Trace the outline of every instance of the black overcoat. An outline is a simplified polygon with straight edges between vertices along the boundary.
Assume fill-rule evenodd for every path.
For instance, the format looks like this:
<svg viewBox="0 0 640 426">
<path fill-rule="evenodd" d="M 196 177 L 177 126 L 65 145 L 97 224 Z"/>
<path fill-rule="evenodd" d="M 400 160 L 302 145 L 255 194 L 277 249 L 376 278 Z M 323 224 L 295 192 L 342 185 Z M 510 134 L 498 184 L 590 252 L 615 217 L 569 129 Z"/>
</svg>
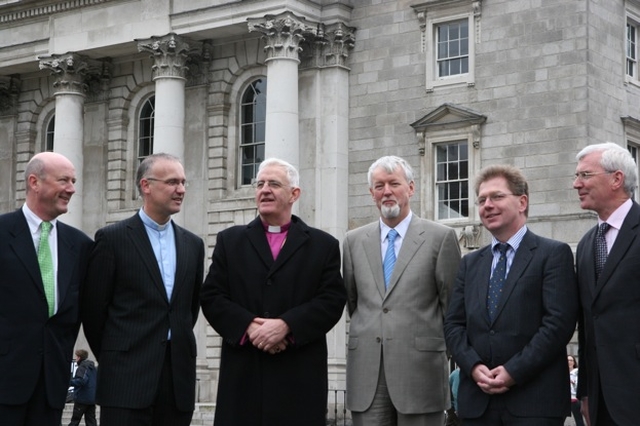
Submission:
<svg viewBox="0 0 640 426">
<path fill-rule="evenodd" d="M 327 233 L 310 227 L 294 216 L 284 245 L 276 260 L 273 259 L 260 218 L 245 226 L 236 226 L 218 233 L 210 269 L 201 293 L 202 309 L 208 321 L 223 338 L 215 425 L 324 426 L 327 404 L 327 353 L 326 334 L 339 321 L 344 309 L 346 295 L 340 271 L 340 253 L 338 241 Z M 249 325 L 255 317 L 280 318 L 290 326 L 291 343 L 285 351 L 274 355 L 258 350 L 250 342 L 240 343 Z"/>
</svg>

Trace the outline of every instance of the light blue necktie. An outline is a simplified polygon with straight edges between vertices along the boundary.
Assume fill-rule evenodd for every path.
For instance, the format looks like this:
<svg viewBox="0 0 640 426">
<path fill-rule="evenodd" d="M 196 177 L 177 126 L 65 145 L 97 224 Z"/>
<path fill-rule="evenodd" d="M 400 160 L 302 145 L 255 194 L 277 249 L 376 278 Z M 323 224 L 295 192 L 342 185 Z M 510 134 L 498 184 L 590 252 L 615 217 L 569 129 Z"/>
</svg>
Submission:
<svg viewBox="0 0 640 426">
<path fill-rule="evenodd" d="M 394 246 L 394 242 L 399 233 L 394 229 L 392 229 L 388 232 L 387 237 L 388 243 L 383 264 L 383 269 L 385 285 L 385 289 L 387 289 L 396 262 L 396 258 Z"/>
</svg>

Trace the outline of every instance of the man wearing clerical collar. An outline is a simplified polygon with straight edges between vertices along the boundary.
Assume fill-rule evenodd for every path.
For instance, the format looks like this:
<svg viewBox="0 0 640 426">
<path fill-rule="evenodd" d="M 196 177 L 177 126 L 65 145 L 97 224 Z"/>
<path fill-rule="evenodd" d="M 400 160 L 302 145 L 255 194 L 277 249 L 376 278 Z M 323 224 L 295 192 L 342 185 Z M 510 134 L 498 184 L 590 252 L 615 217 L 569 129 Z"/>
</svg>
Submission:
<svg viewBox="0 0 640 426">
<path fill-rule="evenodd" d="M 300 198 L 299 173 L 290 163 L 277 159 L 267 159 L 260 165 L 255 184 L 255 199 L 259 216 L 249 224 L 226 229 L 218 234 L 210 269 L 202 289 L 201 302 L 204 315 L 223 340 L 215 422 L 216 426 L 233 424 L 250 425 L 266 424 L 324 426 L 327 406 L 327 355 L 326 334 L 341 317 L 346 299 L 340 268 L 340 253 L 338 240 L 323 231 L 310 227 L 292 213 L 293 204 Z"/>
<path fill-rule="evenodd" d="M 195 371 L 196 349 L 193 329 L 199 313 L 199 294 L 204 272 L 204 244 L 202 239 L 176 224 L 170 217 L 180 211 L 186 191 L 185 170 L 177 157 L 160 153 L 145 158 L 139 166 L 136 181 L 143 203 L 142 208 L 130 218 L 101 229 L 96 234 L 96 243 L 90 259 L 82 308 L 85 335 L 99 363 L 96 401 L 101 407 L 101 426 L 125 426 L 143 424 L 174 426 L 186 426 L 190 424 L 195 404 Z"/>
</svg>

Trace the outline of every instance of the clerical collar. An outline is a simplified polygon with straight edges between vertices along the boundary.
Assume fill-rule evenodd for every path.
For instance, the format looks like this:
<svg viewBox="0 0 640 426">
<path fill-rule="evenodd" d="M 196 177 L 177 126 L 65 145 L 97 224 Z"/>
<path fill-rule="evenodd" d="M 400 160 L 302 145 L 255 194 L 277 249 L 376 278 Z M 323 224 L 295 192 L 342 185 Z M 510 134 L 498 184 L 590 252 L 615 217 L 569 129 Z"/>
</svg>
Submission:
<svg viewBox="0 0 640 426">
<path fill-rule="evenodd" d="M 279 233 L 287 231 L 290 227 L 291 226 L 291 222 L 288 223 L 282 226 L 276 226 L 268 225 L 267 223 L 263 222 L 262 223 L 263 227 L 267 232 L 272 233 Z"/>
<path fill-rule="evenodd" d="M 167 229 L 167 228 L 171 223 L 171 218 L 164 224 L 159 224 L 152 219 L 146 214 L 142 208 L 139 211 L 139 215 L 144 225 L 154 230 L 161 232 Z"/>
</svg>

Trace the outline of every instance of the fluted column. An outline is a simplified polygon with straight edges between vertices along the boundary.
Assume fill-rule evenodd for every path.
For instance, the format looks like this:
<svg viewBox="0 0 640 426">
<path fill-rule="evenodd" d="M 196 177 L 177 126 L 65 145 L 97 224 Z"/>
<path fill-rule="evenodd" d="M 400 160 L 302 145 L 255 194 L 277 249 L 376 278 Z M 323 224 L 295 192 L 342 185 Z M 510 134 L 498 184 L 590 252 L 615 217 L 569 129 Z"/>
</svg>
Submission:
<svg viewBox="0 0 640 426">
<path fill-rule="evenodd" d="M 171 33 L 165 36 L 136 40 L 138 44 L 138 50 L 149 52 L 154 61 L 153 70 L 153 79 L 156 85 L 155 100 L 155 109 L 153 153 L 166 152 L 184 160 L 185 92 L 185 88 L 188 54 L 193 47 L 190 41 L 175 34 Z"/>
<path fill-rule="evenodd" d="M 84 168 L 83 145 L 83 137 L 84 123 L 83 116 L 86 87 L 85 78 L 95 64 L 90 58 L 74 53 L 69 53 L 61 55 L 52 55 L 39 58 L 40 69 L 49 69 L 56 78 L 53 84 L 55 100 L 55 112 L 54 151 L 64 155 L 72 162 L 75 168 L 77 180 L 75 186 L 76 192 L 72 198 L 63 221 L 75 227 L 82 228 L 83 208 L 83 172 Z"/>
<path fill-rule="evenodd" d="M 265 145 L 265 156 L 281 158 L 299 168 L 300 163 L 299 152 L 298 74 L 300 44 L 304 39 L 304 33 L 314 34 L 317 27 L 308 25 L 303 18 L 298 17 L 288 11 L 278 15 L 268 15 L 263 18 L 249 19 L 249 32 L 257 31 L 263 34 L 266 43 L 265 50 L 267 54 L 267 91 Z"/>
</svg>

